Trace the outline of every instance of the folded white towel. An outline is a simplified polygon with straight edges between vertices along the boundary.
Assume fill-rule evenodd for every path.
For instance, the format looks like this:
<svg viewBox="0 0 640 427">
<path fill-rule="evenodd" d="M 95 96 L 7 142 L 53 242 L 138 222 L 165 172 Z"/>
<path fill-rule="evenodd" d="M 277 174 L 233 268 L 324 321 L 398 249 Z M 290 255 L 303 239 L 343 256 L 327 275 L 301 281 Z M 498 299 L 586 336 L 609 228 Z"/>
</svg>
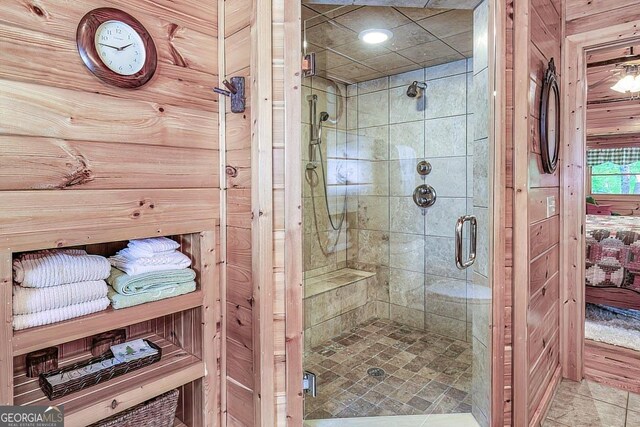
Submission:
<svg viewBox="0 0 640 427">
<path fill-rule="evenodd" d="M 55 251 L 44 251 L 32 253 L 26 253 L 14 260 L 13 265 L 14 281 L 24 287 L 31 287 L 40 288 L 64 284 L 89 281 L 102 280 L 106 279 L 110 273 L 110 265 L 106 258 L 96 255 L 89 255 L 83 250 L 57 250 Z"/>
<path fill-rule="evenodd" d="M 126 248 L 109 258 L 111 265 L 121 270 L 130 275 L 134 275 L 151 272 L 180 269 L 188 268 L 191 264 L 190 258 L 180 252 L 176 251 L 165 254 L 157 254 L 151 257 L 138 257 L 131 253 L 130 248 Z"/>
<path fill-rule="evenodd" d="M 77 304 L 96 300 L 107 296 L 108 287 L 104 280 L 92 281 L 80 282 L 44 288 L 25 288 L 21 286 L 13 285 L 13 314 L 15 315 L 35 313 L 43 311 L 55 309 Z"/>
<path fill-rule="evenodd" d="M 128 247 L 145 257 L 149 257 L 155 254 L 172 252 L 180 247 L 180 244 L 166 237 L 158 237 L 154 238 L 129 240 Z"/>
<path fill-rule="evenodd" d="M 109 299 L 106 297 L 92 301 L 55 309 L 34 313 L 13 316 L 13 329 L 18 330 L 50 324 L 94 313 L 106 309 L 109 305 Z"/>
</svg>

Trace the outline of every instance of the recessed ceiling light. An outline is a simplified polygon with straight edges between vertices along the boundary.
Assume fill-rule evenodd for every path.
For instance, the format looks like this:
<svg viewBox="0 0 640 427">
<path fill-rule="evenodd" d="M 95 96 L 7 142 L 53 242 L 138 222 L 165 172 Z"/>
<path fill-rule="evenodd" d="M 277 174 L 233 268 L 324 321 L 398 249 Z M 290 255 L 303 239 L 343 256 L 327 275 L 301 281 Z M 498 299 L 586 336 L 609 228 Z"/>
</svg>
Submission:
<svg viewBox="0 0 640 427">
<path fill-rule="evenodd" d="M 360 32 L 359 35 L 359 39 L 366 43 L 371 44 L 378 44 L 384 42 L 393 37 L 393 33 L 391 31 L 384 29 L 368 29 Z"/>
</svg>

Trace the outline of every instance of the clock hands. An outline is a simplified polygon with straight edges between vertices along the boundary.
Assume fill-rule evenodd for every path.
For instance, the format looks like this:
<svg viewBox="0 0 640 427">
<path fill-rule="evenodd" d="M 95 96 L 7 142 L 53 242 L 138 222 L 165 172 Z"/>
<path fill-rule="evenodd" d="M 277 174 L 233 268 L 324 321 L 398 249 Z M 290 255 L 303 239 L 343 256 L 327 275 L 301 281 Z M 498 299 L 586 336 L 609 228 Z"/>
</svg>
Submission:
<svg viewBox="0 0 640 427">
<path fill-rule="evenodd" d="M 122 51 L 127 48 L 133 45 L 133 43 L 120 47 L 118 47 L 102 43 L 99 43 L 100 45 L 114 49 L 117 51 Z"/>
<path fill-rule="evenodd" d="M 119 48 L 115 46 L 109 45 L 102 43 L 98 43 L 101 45 L 107 47 L 109 47 L 116 50 L 120 50 Z"/>
</svg>

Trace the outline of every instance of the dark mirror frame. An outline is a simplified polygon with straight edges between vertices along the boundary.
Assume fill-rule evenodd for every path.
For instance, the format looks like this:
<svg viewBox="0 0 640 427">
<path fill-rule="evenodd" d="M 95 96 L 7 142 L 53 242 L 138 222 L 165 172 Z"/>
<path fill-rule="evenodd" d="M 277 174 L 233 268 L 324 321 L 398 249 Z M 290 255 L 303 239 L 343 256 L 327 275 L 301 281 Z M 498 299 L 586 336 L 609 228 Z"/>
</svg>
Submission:
<svg viewBox="0 0 640 427">
<path fill-rule="evenodd" d="M 540 106 L 540 145 L 542 160 L 542 165 L 545 173 L 549 174 L 553 174 L 556 170 L 559 158 L 560 140 L 560 93 L 557 79 L 556 70 L 553 57 L 551 58 L 546 71 L 543 84 Z M 549 107 L 551 102 L 555 103 L 555 138 L 550 141 L 548 132 L 549 120 Z M 550 150 L 550 146 L 555 148 Z M 549 154 L 553 152 L 553 157 Z"/>
</svg>

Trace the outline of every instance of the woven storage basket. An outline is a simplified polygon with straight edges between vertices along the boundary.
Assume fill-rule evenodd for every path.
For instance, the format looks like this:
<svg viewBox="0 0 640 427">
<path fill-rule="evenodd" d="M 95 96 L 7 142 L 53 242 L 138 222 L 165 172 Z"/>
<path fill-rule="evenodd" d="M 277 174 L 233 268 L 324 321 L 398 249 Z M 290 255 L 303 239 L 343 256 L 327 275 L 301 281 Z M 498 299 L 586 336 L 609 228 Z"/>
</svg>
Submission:
<svg viewBox="0 0 640 427">
<path fill-rule="evenodd" d="M 157 350 L 156 354 L 128 362 L 115 365 L 108 369 L 104 369 L 92 374 L 86 375 L 64 383 L 53 386 L 47 379 L 50 377 L 61 375 L 89 365 L 113 358 L 113 354 L 110 350 L 103 355 L 86 360 L 45 373 L 39 374 L 39 383 L 41 388 L 47 397 L 52 400 L 97 384 L 110 379 L 154 363 L 160 360 L 161 356 L 161 348 L 152 342 L 145 340 L 149 346 Z"/>
<path fill-rule="evenodd" d="M 175 389 L 149 400 L 120 413 L 90 425 L 89 427 L 172 427 L 174 423 L 179 393 L 178 389 Z"/>
</svg>

